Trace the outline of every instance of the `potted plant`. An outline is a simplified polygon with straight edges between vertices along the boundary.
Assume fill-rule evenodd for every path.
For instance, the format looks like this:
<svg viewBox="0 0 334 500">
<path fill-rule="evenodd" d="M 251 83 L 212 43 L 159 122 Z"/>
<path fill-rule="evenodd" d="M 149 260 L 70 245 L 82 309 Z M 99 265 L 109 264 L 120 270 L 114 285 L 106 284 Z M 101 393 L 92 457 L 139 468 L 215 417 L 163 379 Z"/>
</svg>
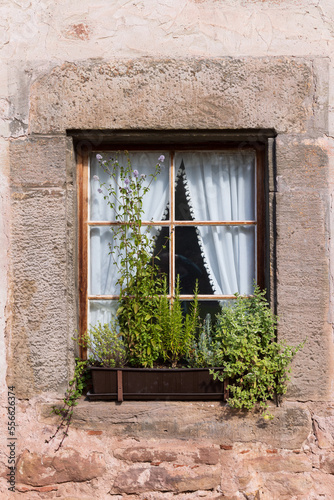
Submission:
<svg viewBox="0 0 334 500">
<path fill-rule="evenodd" d="M 177 362 L 168 367 L 158 366 L 152 368 L 127 366 L 127 356 L 128 348 L 117 332 L 117 326 L 105 325 L 98 324 L 87 332 L 84 337 L 83 342 L 90 353 L 88 362 L 92 376 L 93 390 L 87 394 L 88 399 L 93 400 L 156 400 L 224 400 L 227 395 L 226 391 L 227 381 L 223 379 L 215 379 L 209 371 L 210 359 L 199 355 L 199 350 L 203 345 L 203 340 L 197 344 L 195 340 L 190 347 L 182 345 L 182 349 L 177 353 L 175 348 L 173 352 L 175 361 L 175 355 L 187 352 L 189 365 L 177 367 Z M 172 330 L 167 339 L 161 338 L 165 351 L 161 351 L 162 359 L 167 357 L 168 350 L 171 346 L 170 342 L 173 337 Z M 215 367 L 215 373 L 223 374 L 221 369 Z M 210 361 L 214 367 L 213 356 Z"/>
</svg>

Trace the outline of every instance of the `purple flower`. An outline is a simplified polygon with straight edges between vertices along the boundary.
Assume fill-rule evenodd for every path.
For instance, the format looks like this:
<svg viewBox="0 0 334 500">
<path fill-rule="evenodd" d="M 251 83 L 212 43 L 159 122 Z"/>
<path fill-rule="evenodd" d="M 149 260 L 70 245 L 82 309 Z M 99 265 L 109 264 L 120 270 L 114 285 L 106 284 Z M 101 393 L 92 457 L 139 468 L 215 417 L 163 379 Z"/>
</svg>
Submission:
<svg viewBox="0 0 334 500">
<path fill-rule="evenodd" d="M 137 178 L 139 174 L 138 170 L 135 169 L 133 172 L 134 177 Z"/>
<path fill-rule="evenodd" d="M 146 177 L 146 175 L 145 174 L 141 174 L 140 177 L 140 178 L 145 179 Z"/>
<path fill-rule="evenodd" d="M 159 159 L 158 157 L 158 162 L 164 162 L 165 158 L 165 156 L 164 155 L 160 155 Z"/>
<path fill-rule="evenodd" d="M 99 181 L 100 180 L 98 176 L 96 175 L 94 175 L 93 178 L 93 180 Z"/>
<path fill-rule="evenodd" d="M 124 182 L 126 186 L 128 186 L 130 182 L 128 178 L 125 178 Z"/>
<path fill-rule="evenodd" d="M 98 193 L 102 193 L 103 192 L 101 188 L 98 188 L 97 192 L 98 190 Z"/>
<path fill-rule="evenodd" d="M 102 161 L 102 155 L 101 154 L 97 154 L 96 157 L 96 159 L 100 161 L 101 159 Z"/>
<path fill-rule="evenodd" d="M 130 194 L 132 193 L 132 190 L 129 188 L 127 188 L 127 193 Z"/>
</svg>

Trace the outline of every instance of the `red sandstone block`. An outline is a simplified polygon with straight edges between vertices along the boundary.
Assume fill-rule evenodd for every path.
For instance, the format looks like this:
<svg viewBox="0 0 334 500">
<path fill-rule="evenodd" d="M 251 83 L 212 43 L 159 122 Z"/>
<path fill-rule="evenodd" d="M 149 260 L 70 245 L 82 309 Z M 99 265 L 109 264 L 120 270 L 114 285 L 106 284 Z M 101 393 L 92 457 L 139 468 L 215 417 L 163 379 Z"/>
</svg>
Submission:
<svg viewBox="0 0 334 500">
<path fill-rule="evenodd" d="M 17 465 L 17 476 L 18 482 L 28 485 L 38 487 L 42 487 L 67 482 L 78 482 L 87 481 L 103 475 L 106 469 L 104 460 L 102 454 L 93 451 L 87 458 L 80 455 L 80 453 L 72 449 L 63 449 L 56 454 L 49 456 L 30 452 L 26 450 L 20 455 Z"/>
<path fill-rule="evenodd" d="M 119 473 L 115 480 L 111 493 L 134 494 L 156 491 L 167 492 L 188 492 L 202 490 L 210 490 L 215 489 L 219 486 L 220 482 L 221 471 L 219 467 L 211 466 L 199 466 L 192 470 L 191 467 L 184 466 L 181 470 L 168 467 L 155 467 L 133 466 Z"/>
<path fill-rule="evenodd" d="M 220 447 L 221 449 L 226 450 L 232 450 L 233 448 L 233 446 L 231 445 L 225 445 L 221 444 Z"/>
</svg>

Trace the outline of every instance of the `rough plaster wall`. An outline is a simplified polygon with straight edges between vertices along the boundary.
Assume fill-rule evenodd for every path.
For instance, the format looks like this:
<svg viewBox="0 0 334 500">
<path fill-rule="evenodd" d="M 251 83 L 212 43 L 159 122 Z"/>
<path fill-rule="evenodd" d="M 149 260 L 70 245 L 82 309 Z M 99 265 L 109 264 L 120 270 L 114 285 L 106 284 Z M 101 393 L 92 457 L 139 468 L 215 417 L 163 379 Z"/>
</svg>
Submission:
<svg viewBox="0 0 334 500">
<path fill-rule="evenodd" d="M 228 0 L 223 2 L 215 0 L 174 0 L 116 1 L 102 0 L 97 2 L 90 0 L 73 1 L 3 0 L 0 7 L 0 55 L 2 63 L 0 77 L 0 160 L 1 164 L 0 201 L 1 205 L 0 248 L 1 285 L 0 292 L 0 387 L 4 388 L 6 365 L 4 345 L 6 324 L 8 333 L 11 328 L 12 299 L 9 275 L 8 241 L 10 224 L 9 201 L 9 144 L 11 140 L 13 150 L 25 149 L 24 139 L 28 130 L 30 84 L 52 68 L 91 58 L 105 60 L 151 57 L 158 58 L 215 58 L 219 57 L 320 56 L 328 58 L 330 78 L 328 116 L 329 127 L 310 149 L 311 158 L 327 152 L 329 160 L 330 192 L 321 191 L 318 197 L 314 194 L 323 175 L 307 172 L 309 157 L 302 175 L 310 175 L 307 182 L 315 187 L 312 194 L 314 202 L 327 217 L 324 221 L 318 221 L 327 237 L 331 235 L 334 183 L 333 167 L 334 105 L 334 42 L 333 35 L 334 3 L 330 0 Z M 306 304 L 310 311 L 308 322 L 312 320 L 312 310 L 320 304 L 324 315 L 324 322 L 333 322 L 333 306 L 328 311 L 326 296 L 317 296 L 314 303 Z M 281 193 L 289 195 L 288 166 L 280 182 Z M 287 157 L 287 165 L 291 165 L 288 140 L 283 137 L 278 145 Z M 330 349 L 330 345 L 322 345 L 321 337 L 315 336 L 313 348 Z M 326 251 L 334 263 L 334 247 L 328 237 Z M 39 179 L 40 184 L 32 189 L 37 197 L 43 188 L 43 180 Z M 34 379 L 42 390 L 43 384 L 36 369 Z M 316 283 L 316 278 L 311 276 L 307 284 L 309 291 Z M 293 228 L 286 228 L 286 238 L 294 238 Z M 1 436 L 5 436 L 5 418 L 1 418 Z M 332 299 L 334 272 L 331 266 L 330 281 Z M 310 245 L 317 246 L 317 241 L 305 241 L 305 248 Z M 0 397 L 6 406 L 6 392 L 2 391 Z M 280 277 L 283 280 L 295 278 L 293 274 Z M 56 363 L 56 343 L 51 358 Z M 1 459 L 4 458 L 4 446 L 0 446 Z M 24 201 L 29 204 L 35 199 L 27 197 Z M 65 272 L 67 264 L 63 262 L 61 272 Z M 301 295 L 296 297 L 297 303 L 303 299 Z M 318 253 L 324 255 L 323 246 Z M 305 269 L 292 271 L 305 273 Z M 325 282 L 320 287 L 326 288 Z"/>
</svg>

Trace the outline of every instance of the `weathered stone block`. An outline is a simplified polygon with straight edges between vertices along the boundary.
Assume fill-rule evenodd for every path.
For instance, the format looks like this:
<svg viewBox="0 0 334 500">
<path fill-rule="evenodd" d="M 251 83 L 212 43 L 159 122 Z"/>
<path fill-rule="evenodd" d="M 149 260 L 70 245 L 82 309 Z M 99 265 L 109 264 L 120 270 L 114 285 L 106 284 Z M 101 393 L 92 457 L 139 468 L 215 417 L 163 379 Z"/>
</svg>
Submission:
<svg viewBox="0 0 334 500">
<path fill-rule="evenodd" d="M 17 397 L 24 398 L 43 390 L 63 391 L 67 385 L 68 369 L 69 340 L 73 332 L 68 332 L 68 312 L 73 310 L 73 304 L 68 298 L 70 290 L 75 284 L 67 281 L 68 264 L 67 245 L 67 234 L 66 192 L 60 188 L 40 188 L 42 189 L 16 190 L 12 192 L 12 246 L 11 253 L 13 269 L 12 277 L 13 291 L 13 301 L 11 305 L 13 313 L 12 334 L 10 348 L 9 383 L 15 385 Z"/>
<path fill-rule="evenodd" d="M 227 446 L 237 442 L 252 442 L 257 441 L 276 448 L 298 449 L 307 438 L 312 428 L 311 416 L 307 408 L 302 405 L 289 403 L 281 407 L 269 407 L 275 417 L 272 421 L 265 421 L 257 412 L 237 411 L 217 403 L 193 402 L 123 402 L 121 406 L 115 403 L 91 402 L 81 401 L 75 410 L 72 422 L 72 427 L 102 429 L 106 435 L 117 436 L 139 439 L 159 439 L 163 441 L 170 439 L 180 439 L 203 443 L 207 446 L 213 444 Z M 41 418 L 46 422 L 54 421 L 54 417 L 50 416 L 50 405 L 41 405 Z"/>
<path fill-rule="evenodd" d="M 68 449 L 66 450 L 61 450 L 55 455 L 47 456 L 36 453 L 30 453 L 27 449 L 22 453 L 18 460 L 17 467 L 17 482 L 35 486 L 45 486 L 59 483 L 87 481 L 103 475 L 105 471 L 105 463 L 102 454 L 93 451 L 87 458 L 82 456 L 75 450 Z"/>
<path fill-rule="evenodd" d="M 155 447 L 131 447 L 120 449 L 116 449 L 114 452 L 114 456 L 119 459 L 134 462 L 150 462 L 154 464 L 159 464 L 162 462 L 175 462 L 179 464 L 199 464 L 216 465 L 219 461 L 219 448 L 212 446 L 205 447 L 203 446 L 197 447 L 194 445 L 188 445 L 183 447 L 179 444 L 172 445 L 170 442 L 167 447 L 164 443 L 161 443 Z"/>
<path fill-rule="evenodd" d="M 334 474 L 334 454 L 333 452 L 322 455 L 320 458 L 320 469 L 324 472 L 331 474 Z"/>
<path fill-rule="evenodd" d="M 314 428 L 318 446 L 322 449 L 332 449 L 334 445 L 334 415 L 332 411 L 328 411 L 326 415 L 316 415 L 318 414 L 313 415 Z"/>
<path fill-rule="evenodd" d="M 177 460 L 177 453 L 173 450 L 160 449 L 136 447 L 134 448 L 116 449 L 114 452 L 114 457 L 123 460 L 127 460 L 133 462 L 172 462 Z"/>
<path fill-rule="evenodd" d="M 198 451 L 198 456 L 195 456 L 195 463 L 200 463 L 210 465 L 214 465 L 218 463 L 219 459 L 219 451 L 217 448 L 211 447 L 200 447 Z"/>
<path fill-rule="evenodd" d="M 302 191 L 305 197 L 311 193 L 314 194 L 327 193 L 328 189 L 329 159 L 329 148 L 328 139 L 322 137 L 314 139 L 300 135 L 287 135 L 281 134 L 276 139 L 276 160 L 278 191 L 281 192 Z"/>
<path fill-rule="evenodd" d="M 16 490 L 22 493 L 25 493 L 35 491 L 42 493 L 48 493 L 52 491 L 57 491 L 58 489 L 58 487 L 54 485 L 48 486 L 35 487 L 33 486 L 24 486 L 20 484 L 16 486 Z"/>
<path fill-rule="evenodd" d="M 257 457 L 258 458 L 246 459 L 243 465 L 251 467 L 254 471 L 259 472 L 267 473 L 272 472 L 277 472 L 281 471 L 293 473 L 294 472 L 298 473 L 301 472 L 308 472 L 312 471 L 312 457 L 304 454 L 291 454 L 287 455 L 273 455 Z"/>
<path fill-rule="evenodd" d="M 299 496 L 301 498 L 310 498 L 309 494 L 314 484 L 314 482 L 310 476 L 305 474 L 296 474 L 280 472 L 271 474 L 266 477 L 265 484 L 266 489 L 270 492 L 272 500 L 290 500 Z"/>
<path fill-rule="evenodd" d="M 331 371 L 329 354 L 332 348 L 332 329 L 328 322 L 329 298 L 328 261 L 326 257 L 327 238 L 324 221 L 326 214 L 325 202 L 319 194 L 312 192 L 291 191 L 277 194 L 277 275 L 278 279 L 277 294 L 278 299 L 277 310 L 279 318 L 278 333 L 279 338 L 284 338 L 294 345 L 307 339 L 305 346 L 297 355 L 294 360 L 291 382 L 289 386 L 289 398 L 323 400 L 327 398 L 331 391 L 330 382 Z"/>
<path fill-rule="evenodd" d="M 217 488 L 220 482 L 220 469 L 212 466 L 210 467 L 204 466 L 182 467 L 182 470 L 162 467 L 162 466 L 149 468 L 134 466 L 123 472 L 119 473 L 113 485 L 112 492 L 124 492 L 130 494 L 139 493 L 147 491 L 166 491 L 179 492 L 205 490 Z"/>
<path fill-rule="evenodd" d="M 317 93 L 314 81 L 312 62 L 306 59 L 273 58 L 169 59 L 165 60 L 143 59 L 108 62 L 91 61 L 79 63 L 66 63 L 37 79 L 31 87 L 30 129 L 32 133 L 44 133 L 63 132 L 67 129 L 187 129 L 211 129 L 273 128 L 280 132 L 304 132 L 312 122 L 314 114 L 319 111 L 313 96 Z M 328 95 L 323 91 L 322 101 Z M 321 123 L 322 127 L 326 129 L 326 123 Z"/>
<path fill-rule="evenodd" d="M 314 489 L 314 495 L 318 495 L 318 498 L 330 499 L 334 498 L 334 475 L 322 472 L 315 471 L 310 475 L 314 483 L 313 491 Z"/>
<path fill-rule="evenodd" d="M 53 186 L 64 187 L 66 180 L 66 136 L 57 137 L 32 137 L 10 142 L 10 162 L 11 166 L 10 173 L 10 180 L 12 185 L 24 187 L 49 187 Z"/>
</svg>

